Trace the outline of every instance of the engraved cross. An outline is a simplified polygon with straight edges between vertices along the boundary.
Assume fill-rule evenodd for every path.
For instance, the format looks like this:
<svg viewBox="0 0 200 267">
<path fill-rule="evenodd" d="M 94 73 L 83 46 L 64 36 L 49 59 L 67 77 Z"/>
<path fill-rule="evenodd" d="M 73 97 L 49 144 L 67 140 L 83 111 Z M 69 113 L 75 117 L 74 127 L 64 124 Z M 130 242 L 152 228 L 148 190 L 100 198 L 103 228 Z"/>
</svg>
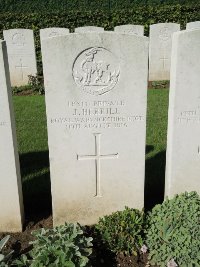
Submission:
<svg viewBox="0 0 200 267">
<path fill-rule="evenodd" d="M 96 193 L 95 197 L 102 197 L 101 192 L 101 185 L 100 187 L 101 181 L 101 177 L 100 173 L 101 167 L 100 169 L 101 160 L 106 159 L 117 159 L 119 155 L 117 154 L 119 153 L 113 154 L 102 155 L 100 151 L 101 147 L 100 136 L 101 138 L 101 133 L 94 133 L 95 141 L 95 155 L 77 155 L 77 160 L 95 160 L 96 176 Z"/>
<path fill-rule="evenodd" d="M 24 74 L 23 69 L 27 69 L 28 67 L 29 66 L 24 66 L 22 62 L 22 59 L 20 59 L 20 64 L 17 66 L 15 66 L 16 69 L 20 69 L 22 82 L 24 79 Z"/>
<path fill-rule="evenodd" d="M 166 69 L 166 61 L 169 60 L 165 55 L 159 59 L 163 61 L 163 69 Z"/>
</svg>

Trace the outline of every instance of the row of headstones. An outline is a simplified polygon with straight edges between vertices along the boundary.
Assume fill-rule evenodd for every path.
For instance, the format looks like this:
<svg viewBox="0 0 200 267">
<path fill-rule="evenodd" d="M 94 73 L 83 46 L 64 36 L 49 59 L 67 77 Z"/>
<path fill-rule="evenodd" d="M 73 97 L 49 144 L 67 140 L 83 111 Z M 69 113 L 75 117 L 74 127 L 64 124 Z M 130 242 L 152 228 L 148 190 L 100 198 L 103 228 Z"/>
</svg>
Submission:
<svg viewBox="0 0 200 267">
<path fill-rule="evenodd" d="M 29 79 L 27 75 L 31 75 L 35 76 L 37 72 L 37 68 L 33 32 L 32 30 L 20 29 L 13 29 L 2 32 L 7 43 L 11 80 L 11 86 L 17 86 L 26 85 Z M 150 25 L 150 38 L 149 61 L 149 81 L 164 80 L 169 80 L 170 74 L 171 39 L 173 33 L 180 30 L 180 25 L 173 23 L 162 23 L 158 24 Z M 139 36 L 144 36 L 144 27 L 140 25 L 123 25 L 115 27 L 115 32 L 120 33 L 124 33 L 135 34 Z M 69 30 L 66 28 L 49 28 L 40 30 L 40 37 L 41 41 L 44 39 L 61 35 L 69 34 Z M 102 32 L 105 30 L 100 27 L 89 26 L 74 29 L 76 33 L 89 32 Z M 192 29 L 200 27 L 200 22 L 192 22 L 187 24 L 187 29 Z"/>
<path fill-rule="evenodd" d="M 145 142 L 147 94 L 148 56 L 148 38 L 107 32 L 93 34 L 75 35 L 67 35 L 57 38 L 50 38 L 42 41 L 42 54 L 43 58 L 48 135 L 54 225 L 62 224 L 66 221 L 73 222 L 78 221 L 83 224 L 93 224 L 102 216 L 127 207 L 142 208 L 144 204 Z M 200 30 L 176 32 L 173 37 L 172 54 L 171 82 L 169 106 L 165 194 L 170 197 L 177 193 L 194 190 L 200 193 L 200 96 Z M 0 104 L 1 108 L 0 119 L 0 231 L 17 231 L 21 230 L 23 219 L 23 207 L 21 183 L 12 106 L 8 64 L 5 41 L 0 41 Z"/>
</svg>

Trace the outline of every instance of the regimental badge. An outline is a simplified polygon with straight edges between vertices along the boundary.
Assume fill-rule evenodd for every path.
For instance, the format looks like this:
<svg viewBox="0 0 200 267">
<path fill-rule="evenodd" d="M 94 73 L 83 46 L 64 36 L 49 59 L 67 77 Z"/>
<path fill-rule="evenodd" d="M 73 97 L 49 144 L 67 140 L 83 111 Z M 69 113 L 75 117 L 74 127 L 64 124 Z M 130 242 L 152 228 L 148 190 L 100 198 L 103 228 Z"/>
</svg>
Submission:
<svg viewBox="0 0 200 267">
<path fill-rule="evenodd" d="M 120 76 L 120 68 L 118 60 L 116 56 L 108 50 L 104 48 L 100 47 L 94 47 L 83 51 L 77 57 L 74 62 L 72 71 L 74 80 L 78 86 L 80 88 L 86 92 L 93 95 L 101 95 L 106 93 L 110 91 L 115 87 L 119 80 Z"/>
</svg>

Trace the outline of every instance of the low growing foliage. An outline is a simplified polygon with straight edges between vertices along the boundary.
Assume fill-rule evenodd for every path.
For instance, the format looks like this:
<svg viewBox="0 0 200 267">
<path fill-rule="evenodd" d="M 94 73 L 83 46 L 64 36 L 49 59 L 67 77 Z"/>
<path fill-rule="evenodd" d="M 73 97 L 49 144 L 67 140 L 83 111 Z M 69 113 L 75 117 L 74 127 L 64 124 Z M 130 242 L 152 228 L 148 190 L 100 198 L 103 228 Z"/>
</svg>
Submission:
<svg viewBox="0 0 200 267">
<path fill-rule="evenodd" d="M 195 192 L 187 193 L 176 195 L 173 199 L 164 201 L 163 204 L 155 206 L 149 215 L 148 219 L 147 236 L 146 243 L 149 249 L 149 258 L 151 264 L 157 264 L 162 267 L 169 266 L 171 262 L 175 262 L 173 266 L 190 267 L 195 267 L 200 266 L 200 196 Z"/>
<path fill-rule="evenodd" d="M 20 260 L 16 260 L 14 264 L 16 266 L 45 267 L 45 266 L 52 267 L 81 267 L 86 266 L 89 261 L 88 257 L 92 252 L 92 237 L 86 238 L 79 224 L 69 224 L 65 223 L 65 225 L 46 230 L 42 229 L 38 231 L 34 231 L 33 234 L 35 236 L 36 240 L 30 243 L 34 246 L 32 250 L 28 256 L 23 255 Z"/>
<path fill-rule="evenodd" d="M 116 253 L 122 252 L 127 255 L 132 255 L 132 254 L 136 255 L 142 246 L 143 242 L 142 232 L 144 225 L 144 213 L 138 210 L 125 207 L 125 211 L 118 211 L 108 216 L 101 218 L 96 226 L 96 229 L 106 247 L 110 250 Z"/>
<path fill-rule="evenodd" d="M 138 6 L 154 5 L 171 4 L 195 4 L 198 0 L 91 0 L 93 1 L 87 0 L 28 0 L 24 1 L 14 0 L 0 0 L 0 10 L 3 12 L 7 11 L 14 12 L 33 12 L 38 11 L 42 12 L 55 10 L 58 11 L 62 11 L 63 9 L 70 10 L 79 10 L 83 11 L 101 9 L 105 11 L 117 10 L 121 10 L 123 8 L 129 9 L 134 8 Z"/>
<path fill-rule="evenodd" d="M 3 254 L 2 251 L 8 241 L 10 237 L 9 235 L 5 236 L 0 242 L 0 267 L 7 267 L 9 266 L 8 263 L 10 259 L 13 252 L 14 251 L 12 251 L 6 255 Z"/>
<path fill-rule="evenodd" d="M 41 77 L 38 75 L 34 76 L 30 75 L 28 76 L 29 80 L 28 85 L 29 83 L 29 85 L 33 90 L 34 91 L 42 95 L 42 93 L 43 95 L 45 91 L 44 88 L 44 84 L 43 77 Z"/>
</svg>

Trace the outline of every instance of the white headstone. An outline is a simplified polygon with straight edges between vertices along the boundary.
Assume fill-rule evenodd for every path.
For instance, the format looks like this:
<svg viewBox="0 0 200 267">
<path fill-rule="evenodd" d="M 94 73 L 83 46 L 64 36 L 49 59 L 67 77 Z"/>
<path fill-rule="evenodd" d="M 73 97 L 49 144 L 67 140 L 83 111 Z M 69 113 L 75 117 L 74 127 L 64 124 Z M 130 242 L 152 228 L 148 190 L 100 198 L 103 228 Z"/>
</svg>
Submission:
<svg viewBox="0 0 200 267">
<path fill-rule="evenodd" d="M 200 21 L 194 21 L 196 22 L 191 22 L 187 23 L 186 28 L 186 30 L 189 30 L 200 29 Z"/>
<path fill-rule="evenodd" d="M 99 217 L 123 209 L 125 205 L 137 208 L 143 208 L 144 190 L 145 144 L 147 85 L 148 61 L 148 38 L 131 35 L 118 34 L 111 32 L 98 33 L 74 34 L 57 38 L 43 40 L 43 58 L 48 128 L 48 137 L 50 157 L 50 165 L 53 205 L 54 224 L 57 225 L 69 221 L 73 222 L 78 221 L 83 224 L 92 224 L 97 222 Z"/>
<path fill-rule="evenodd" d="M 4 38 L 7 44 L 8 56 L 10 73 L 11 81 L 11 85 L 14 86 L 18 86 L 27 85 L 28 83 L 28 75 L 36 76 L 37 71 L 35 51 L 33 31 L 32 30 L 24 29 L 12 29 L 10 30 L 4 30 L 3 32 Z"/>
<path fill-rule="evenodd" d="M 158 23 L 160 24 L 155 24 L 150 26 L 150 36 L 149 57 L 149 81 L 169 80 L 170 76 L 171 52 L 172 40 L 172 36 L 174 32 L 176 32 L 180 30 L 180 26 L 179 24 L 171 23 Z"/>
<path fill-rule="evenodd" d="M 95 32 L 104 32 L 104 28 L 100 27 L 92 26 L 83 26 L 85 27 L 81 27 L 75 28 L 75 33 L 80 33 Z"/>
<path fill-rule="evenodd" d="M 166 163 L 166 177 L 165 194 L 170 197 L 174 196 L 174 194 L 189 191 L 197 191 L 200 195 L 200 63 L 200 30 L 196 30 L 194 31 L 184 31 L 174 34 L 173 42 L 170 89 L 169 103 L 168 126 L 167 160 Z"/>
<path fill-rule="evenodd" d="M 22 193 L 20 172 L 18 155 L 17 148 L 15 126 L 12 103 L 12 99 L 10 82 L 9 75 L 8 62 L 6 48 L 6 44 L 4 41 L 0 41 L 0 105 L 1 109 L 0 116 L 0 181 L 0 232 L 15 232 L 22 231 L 23 213 L 23 206 Z"/>
<path fill-rule="evenodd" d="M 133 34 L 141 36 L 145 35 L 144 34 L 144 26 L 140 25 L 133 25 L 129 24 L 131 25 L 124 25 L 116 26 L 114 29 L 115 32 L 122 33 Z"/>
<path fill-rule="evenodd" d="M 57 36 L 61 36 L 64 35 L 69 34 L 69 29 L 65 28 L 59 28 L 55 27 L 53 28 L 49 28 L 41 29 L 40 32 L 40 41 L 44 39 L 53 37 Z"/>
</svg>

